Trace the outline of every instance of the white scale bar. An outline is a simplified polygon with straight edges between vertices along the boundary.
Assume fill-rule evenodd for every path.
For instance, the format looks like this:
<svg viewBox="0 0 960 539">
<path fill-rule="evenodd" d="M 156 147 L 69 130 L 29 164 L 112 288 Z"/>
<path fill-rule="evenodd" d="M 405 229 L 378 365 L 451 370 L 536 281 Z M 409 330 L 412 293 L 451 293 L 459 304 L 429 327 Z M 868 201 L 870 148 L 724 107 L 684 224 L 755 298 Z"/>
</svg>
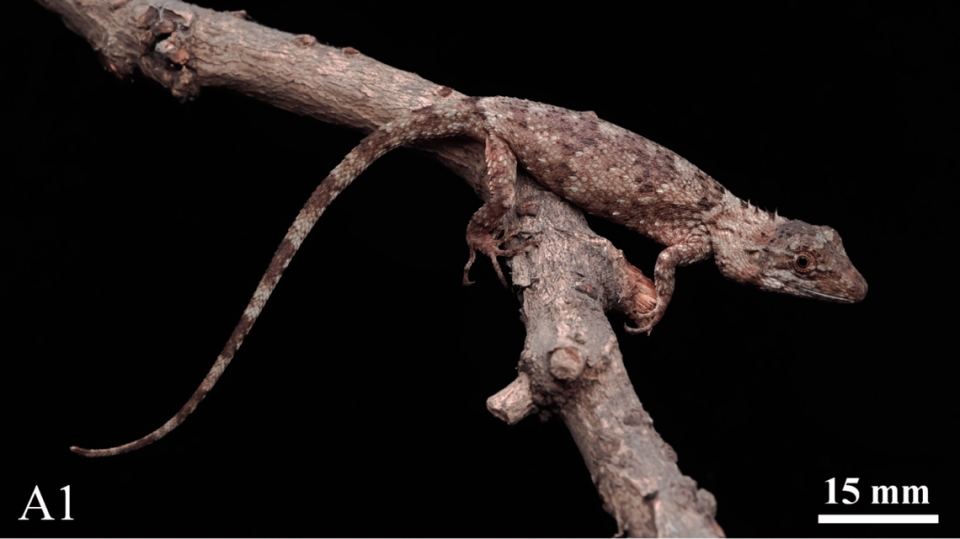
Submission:
<svg viewBox="0 0 960 539">
<path fill-rule="evenodd" d="M 818 524 L 939 524 L 939 515 L 935 514 L 929 515 L 899 514 L 901 515 L 873 514 L 856 515 L 852 514 L 843 515 L 837 514 L 820 514 L 818 517 Z"/>
</svg>

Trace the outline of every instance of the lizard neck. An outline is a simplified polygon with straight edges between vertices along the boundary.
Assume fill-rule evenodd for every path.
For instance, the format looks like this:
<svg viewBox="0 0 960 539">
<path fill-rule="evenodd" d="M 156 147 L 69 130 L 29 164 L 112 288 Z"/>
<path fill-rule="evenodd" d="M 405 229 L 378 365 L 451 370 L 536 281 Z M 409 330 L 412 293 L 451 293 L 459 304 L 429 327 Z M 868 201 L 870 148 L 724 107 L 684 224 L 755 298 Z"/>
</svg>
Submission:
<svg viewBox="0 0 960 539">
<path fill-rule="evenodd" d="M 733 195 L 727 190 L 723 202 L 723 210 L 707 223 L 710 233 L 712 248 L 716 264 L 721 273 L 727 278 L 741 283 L 754 284 L 759 277 L 750 270 L 756 266 L 747 260 L 749 253 L 764 249 L 780 225 L 788 220 L 783 217 L 763 210 Z"/>
</svg>

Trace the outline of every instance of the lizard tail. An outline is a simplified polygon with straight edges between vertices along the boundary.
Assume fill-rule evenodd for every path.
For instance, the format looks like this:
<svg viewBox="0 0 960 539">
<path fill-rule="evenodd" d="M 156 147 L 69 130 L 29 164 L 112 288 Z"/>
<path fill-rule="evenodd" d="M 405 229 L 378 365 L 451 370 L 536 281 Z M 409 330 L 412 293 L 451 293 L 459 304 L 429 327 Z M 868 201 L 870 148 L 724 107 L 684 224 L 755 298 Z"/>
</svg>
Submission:
<svg viewBox="0 0 960 539">
<path fill-rule="evenodd" d="M 336 196 L 369 166 L 385 153 L 401 145 L 418 139 L 442 137 L 460 134 L 479 136 L 475 123 L 467 121 L 450 125 L 449 115 L 466 115 L 469 110 L 465 102 L 453 102 L 447 104 L 419 109 L 406 116 L 388 123 L 364 138 L 318 186 L 307 201 L 280 244 L 241 318 L 214 364 L 198 388 L 178 412 L 161 427 L 139 439 L 116 447 L 101 449 L 88 449 L 72 446 L 69 450 L 86 457 L 114 456 L 144 447 L 162 438 L 182 423 L 195 409 L 213 387 L 233 358 L 276 286 L 283 272 L 318 219 Z"/>
</svg>

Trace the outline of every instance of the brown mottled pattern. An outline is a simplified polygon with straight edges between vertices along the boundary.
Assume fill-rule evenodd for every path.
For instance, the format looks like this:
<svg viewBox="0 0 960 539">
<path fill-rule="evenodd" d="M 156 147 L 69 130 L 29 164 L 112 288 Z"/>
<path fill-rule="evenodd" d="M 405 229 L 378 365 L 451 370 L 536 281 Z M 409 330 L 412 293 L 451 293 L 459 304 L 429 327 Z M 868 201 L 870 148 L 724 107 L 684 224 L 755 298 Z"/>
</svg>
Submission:
<svg viewBox="0 0 960 539">
<path fill-rule="evenodd" d="M 490 198 L 473 216 L 466 230 L 470 256 L 464 271 L 464 281 L 478 251 L 492 259 L 502 283 L 507 284 L 495 257 L 512 256 L 533 244 L 529 242 L 512 251 L 499 249 L 502 217 L 514 207 L 517 164 L 546 187 L 589 212 L 625 226 L 667 246 L 658 257 L 654 273 L 657 304 L 640 319 L 646 324 L 632 331 L 649 331 L 661 318 L 674 290 L 674 268 L 712 257 L 725 277 L 763 289 L 830 301 L 857 303 L 865 297 L 868 286 L 847 257 L 836 231 L 768 214 L 733 196 L 716 181 L 673 152 L 631 132 L 599 119 L 596 115 L 513 98 L 466 98 L 427 107 L 388 123 L 362 140 L 314 191 L 285 236 L 234 331 L 200 387 L 176 415 L 156 431 L 134 442 L 106 450 L 70 449 L 84 456 L 109 456 L 133 450 L 156 441 L 178 426 L 210 391 L 252 327 L 288 264 L 323 211 L 360 173 L 383 154 L 399 146 L 420 139 L 465 135 L 485 142 Z"/>
</svg>

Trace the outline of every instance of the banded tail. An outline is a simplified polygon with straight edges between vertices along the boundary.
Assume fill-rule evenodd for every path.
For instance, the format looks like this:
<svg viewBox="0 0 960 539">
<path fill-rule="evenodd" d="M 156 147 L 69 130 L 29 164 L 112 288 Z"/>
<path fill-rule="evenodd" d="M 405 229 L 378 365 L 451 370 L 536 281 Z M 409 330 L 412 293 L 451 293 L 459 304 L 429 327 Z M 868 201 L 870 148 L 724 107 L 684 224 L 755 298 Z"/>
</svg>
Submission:
<svg viewBox="0 0 960 539">
<path fill-rule="evenodd" d="M 162 438 L 182 423 L 195 409 L 213 387 L 233 358 L 276 286 L 283 272 L 318 219 L 337 195 L 382 155 L 404 144 L 421 139 L 466 135 L 483 140 L 484 135 L 473 114 L 475 110 L 464 100 L 419 109 L 401 118 L 388 123 L 364 138 L 316 188 L 285 235 L 242 316 L 212 367 L 198 388 L 178 412 L 161 427 L 141 438 L 123 445 L 104 449 L 86 449 L 71 445 L 70 451 L 88 457 L 114 456 L 144 447 Z M 454 115 L 463 121 L 449 121 Z"/>
</svg>

